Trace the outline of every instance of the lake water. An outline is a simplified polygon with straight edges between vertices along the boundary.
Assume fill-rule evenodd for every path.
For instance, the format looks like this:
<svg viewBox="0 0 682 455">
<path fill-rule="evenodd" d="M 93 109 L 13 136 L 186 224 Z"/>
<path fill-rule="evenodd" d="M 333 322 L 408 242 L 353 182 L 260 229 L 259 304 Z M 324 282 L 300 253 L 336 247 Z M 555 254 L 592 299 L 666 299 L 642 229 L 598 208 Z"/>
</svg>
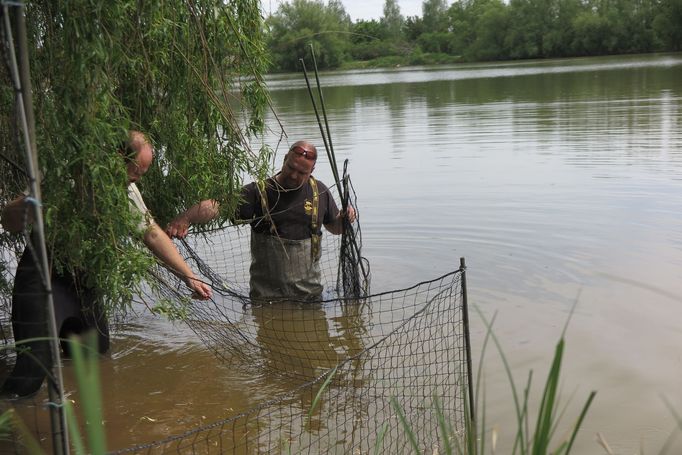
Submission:
<svg viewBox="0 0 682 455">
<path fill-rule="evenodd" d="M 616 453 L 657 453 L 677 425 L 664 399 L 682 414 L 682 167 L 682 54 L 484 64 L 323 73 L 321 77 L 337 161 L 348 159 L 362 217 L 364 254 L 372 264 L 373 292 L 404 287 L 458 268 L 460 256 L 467 258 L 469 300 L 488 320 L 495 315 L 494 330 L 504 349 L 521 394 L 530 369 L 534 370 L 534 395 L 539 394 L 557 342 L 576 303 L 566 334 L 567 347 L 562 380 L 563 400 L 572 396 L 565 420 L 573 420 L 591 389 L 598 392 L 576 444 L 575 454 L 604 454 L 594 436 L 600 432 Z M 187 329 L 145 315 L 116 335 L 111 358 L 102 362 L 111 445 L 116 448 L 160 438 L 258 404 L 278 392 L 244 373 L 223 368 Z M 269 78 L 273 105 L 288 137 L 280 145 L 276 165 L 289 144 L 303 137 L 322 144 L 302 75 L 282 75 Z M 516 430 L 514 405 L 507 378 L 496 351 L 489 347 L 483 362 L 483 379 L 487 395 L 486 424 L 498 432 L 498 453 L 508 453 Z M 478 364 L 486 329 L 480 315 L 472 318 L 474 363 Z M 332 182 L 327 158 L 321 155 L 315 173 L 321 181 Z M 276 147 L 280 131 L 272 115 L 267 142 Z"/>
<path fill-rule="evenodd" d="M 460 256 L 467 258 L 470 302 L 489 318 L 496 314 L 494 329 L 505 350 L 520 391 L 531 368 L 539 394 L 556 343 L 576 301 L 577 305 L 566 333 L 567 349 L 563 377 L 564 397 L 574 392 L 569 415 L 571 420 L 591 389 L 598 394 L 585 422 L 576 453 L 605 453 L 594 439 L 599 431 L 617 453 L 658 452 L 676 424 L 662 397 L 682 413 L 682 129 L 682 54 L 582 59 L 330 73 L 321 76 L 337 160 L 348 159 L 361 206 L 365 252 L 372 263 L 374 279 L 390 288 L 429 278 L 456 267 Z M 274 104 L 290 139 L 309 138 L 322 144 L 301 76 L 284 76 L 270 82 Z M 484 364 L 489 428 L 497 427 L 501 448 L 512 442 L 515 429 L 514 407 L 506 376 L 494 349 L 489 349 Z M 480 318 L 472 322 L 475 361 L 486 329 Z M 316 173 L 324 182 L 328 167 L 320 161 Z"/>
</svg>

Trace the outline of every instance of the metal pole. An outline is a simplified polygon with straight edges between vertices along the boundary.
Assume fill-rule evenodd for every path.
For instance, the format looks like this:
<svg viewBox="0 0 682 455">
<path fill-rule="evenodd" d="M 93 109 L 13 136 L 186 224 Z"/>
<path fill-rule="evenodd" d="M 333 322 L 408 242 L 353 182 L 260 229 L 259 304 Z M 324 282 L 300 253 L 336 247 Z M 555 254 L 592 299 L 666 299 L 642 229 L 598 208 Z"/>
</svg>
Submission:
<svg viewBox="0 0 682 455">
<path fill-rule="evenodd" d="M 468 307 L 467 289 L 466 280 L 466 269 L 465 260 L 462 256 L 460 259 L 461 283 L 463 299 L 462 307 L 463 326 L 465 338 L 468 389 L 470 414 L 471 421 L 474 428 L 476 427 L 475 412 L 473 388 L 472 357 L 471 352 L 470 331 Z"/>
<path fill-rule="evenodd" d="M 51 403 L 50 410 L 54 454 L 59 455 L 69 455 L 68 435 L 65 416 L 62 372 L 61 367 L 60 348 L 56 323 L 50 273 L 45 243 L 44 222 L 40 204 L 41 198 L 37 152 L 35 137 L 35 126 L 33 112 L 26 27 L 23 4 L 14 8 L 14 20 L 16 25 L 18 57 L 15 53 L 10 24 L 8 7 L 5 3 L 3 10 L 8 38 L 8 50 L 12 63 L 15 87 L 19 95 L 16 99 L 26 150 L 27 173 L 29 178 L 30 194 L 33 199 L 32 207 L 34 214 L 33 232 L 37 240 L 36 251 L 46 294 L 46 301 L 48 312 L 48 330 L 50 338 L 52 361 L 52 381 L 48 380 L 48 390 Z"/>
</svg>

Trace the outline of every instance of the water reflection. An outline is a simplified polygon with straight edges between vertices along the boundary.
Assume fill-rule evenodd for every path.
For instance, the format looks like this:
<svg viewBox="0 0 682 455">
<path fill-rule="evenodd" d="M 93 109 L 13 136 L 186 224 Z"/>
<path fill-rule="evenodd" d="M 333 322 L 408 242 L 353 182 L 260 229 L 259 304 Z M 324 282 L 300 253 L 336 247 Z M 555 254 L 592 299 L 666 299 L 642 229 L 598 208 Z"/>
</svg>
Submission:
<svg viewBox="0 0 682 455">
<path fill-rule="evenodd" d="M 289 435 L 291 447 L 305 447 L 308 438 L 329 438 L 339 444 L 353 437 L 356 425 L 366 417 L 368 404 L 360 399 L 365 383 L 363 367 L 364 359 L 358 355 L 363 349 L 362 335 L 366 332 L 360 306 L 356 303 L 326 302 L 322 303 L 277 302 L 268 304 L 252 305 L 250 311 L 255 325 L 256 339 L 266 370 L 261 372 L 261 379 L 269 383 L 279 383 L 285 399 L 270 406 L 277 418 L 268 417 L 267 424 L 259 423 L 259 434 L 266 435 L 272 432 Z M 321 396 L 321 400 L 313 407 L 313 401 L 331 369 L 335 369 L 330 384 Z M 337 426 L 329 428 L 331 412 Z M 299 422 L 303 416 L 307 416 L 303 422 Z"/>
<path fill-rule="evenodd" d="M 265 304 L 254 304 L 249 307 L 255 325 L 256 341 L 270 373 L 297 379 L 299 384 L 311 381 L 361 352 L 363 348 L 362 336 L 366 331 L 359 304 L 342 304 L 340 314 L 328 316 L 323 303 L 276 302 Z M 326 309 L 333 313 L 338 302 L 332 302 Z"/>
</svg>

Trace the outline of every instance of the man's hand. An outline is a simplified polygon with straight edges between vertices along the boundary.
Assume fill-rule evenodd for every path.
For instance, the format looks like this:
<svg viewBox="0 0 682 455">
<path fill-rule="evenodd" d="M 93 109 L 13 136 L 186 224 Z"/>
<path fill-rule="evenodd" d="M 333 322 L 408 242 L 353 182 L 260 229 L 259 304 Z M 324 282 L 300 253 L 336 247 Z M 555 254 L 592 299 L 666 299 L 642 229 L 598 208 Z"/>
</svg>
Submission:
<svg viewBox="0 0 682 455">
<path fill-rule="evenodd" d="M 175 238 L 182 239 L 187 236 L 190 224 L 186 217 L 182 216 L 179 216 L 174 219 L 166 226 L 165 231 L 170 238 Z"/>
<path fill-rule="evenodd" d="M 219 215 L 220 205 L 218 202 L 212 199 L 207 199 L 191 207 L 179 215 L 168 224 L 165 231 L 169 237 L 182 239 L 187 236 L 190 225 L 200 224 L 204 224 L 214 219 Z"/>
<path fill-rule="evenodd" d="M 188 287 L 193 290 L 192 298 L 199 300 L 209 300 L 212 296 L 212 291 L 210 286 L 203 282 L 195 278 L 188 278 L 187 283 Z"/>
<path fill-rule="evenodd" d="M 350 204 L 345 211 L 339 211 L 337 216 L 332 223 L 325 224 L 325 228 L 331 233 L 335 235 L 340 235 L 343 231 L 343 219 L 346 217 L 351 224 L 356 220 L 356 211 Z"/>
<path fill-rule="evenodd" d="M 356 213 L 354 208 L 350 205 L 348 205 L 346 212 L 347 212 L 345 216 L 349 219 L 348 220 L 351 224 L 355 222 L 356 218 Z"/>
<path fill-rule="evenodd" d="M 6 232 L 17 233 L 26 228 L 25 221 L 29 223 L 33 223 L 33 211 L 29 204 L 25 195 L 21 195 L 6 205 L 2 211 L 0 218 L 0 222 Z"/>
</svg>

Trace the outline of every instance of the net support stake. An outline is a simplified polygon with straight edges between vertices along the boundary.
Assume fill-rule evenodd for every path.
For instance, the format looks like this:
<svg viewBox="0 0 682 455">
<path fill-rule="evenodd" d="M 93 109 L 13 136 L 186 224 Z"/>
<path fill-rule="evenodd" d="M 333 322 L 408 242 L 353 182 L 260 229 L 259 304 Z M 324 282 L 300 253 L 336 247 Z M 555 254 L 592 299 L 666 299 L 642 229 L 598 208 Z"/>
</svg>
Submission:
<svg viewBox="0 0 682 455">
<path fill-rule="evenodd" d="M 472 362 L 469 317 L 466 278 L 466 271 L 465 258 L 461 256 L 460 260 L 461 282 L 463 298 L 463 327 L 465 339 L 467 374 L 467 381 L 470 416 L 473 428 L 476 428 L 475 410 L 474 401 L 473 385 Z"/>
<path fill-rule="evenodd" d="M 13 17 L 17 33 L 17 41 L 15 50 L 10 19 L 9 5 L 3 2 L 2 8 L 9 57 L 11 62 L 10 71 L 16 93 L 16 100 L 26 153 L 27 173 L 30 184 L 30 196 L 39 201 L 41 200 L 40 175 L 35 137 L 35 128 L 29 67 L 29 59 L 24 5 L 20 3 L 13 5 Z M 30 208 L 34 211 L 33 229 L 37 239 L 37 261 L 40 265 L 43 284 L 45 288 L 48 319 L 47 324 L 50 340 L 52 363 L 52 374 L 47 377 L 49 400 L 56 406 L 50 406 L 50 411 L 53 446 L 53 454 L 58 455 L 69 455 L 69 443 L 64 404 L 64 396 L 60 352 L 59 335 L 56 323 L 50 273 L 45 242 L 43 217 L 41 205 L 33 203 Z"/>
</svg>

